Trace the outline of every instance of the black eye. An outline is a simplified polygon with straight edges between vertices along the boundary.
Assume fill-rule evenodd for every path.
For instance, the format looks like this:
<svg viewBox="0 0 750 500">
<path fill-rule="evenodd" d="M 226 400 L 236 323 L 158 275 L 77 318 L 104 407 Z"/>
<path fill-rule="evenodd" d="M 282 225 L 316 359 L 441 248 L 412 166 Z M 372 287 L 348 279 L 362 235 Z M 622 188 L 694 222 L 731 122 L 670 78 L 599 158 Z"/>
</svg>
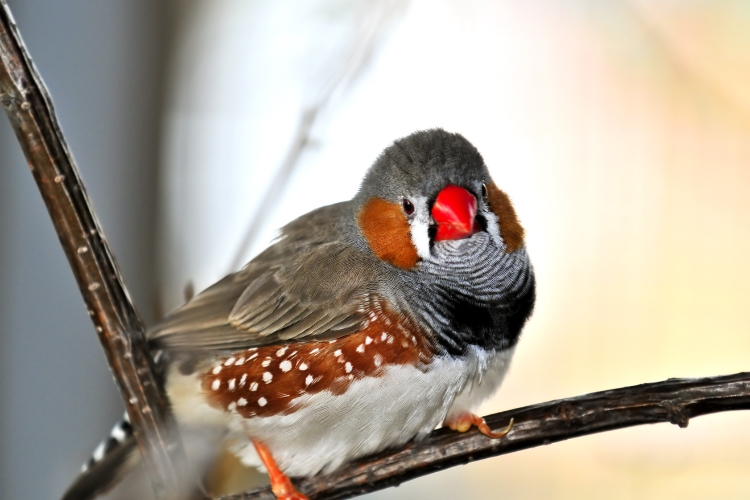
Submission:
<svg viewBox="0 0 750 500">
<path fill-rule="evenodd" d="M 412 203 L 408 200 L 403 198 L 402 205 L 405 215 L 411 215 L 414 211 L 414 207 Z"/>
<path fill-rule="evenodd" d="M 487 191 L 486 184 L 484 183 L 482 183 L 481 190 L 482 197 L 485 198 L 487 197 Z"/>
</svg>

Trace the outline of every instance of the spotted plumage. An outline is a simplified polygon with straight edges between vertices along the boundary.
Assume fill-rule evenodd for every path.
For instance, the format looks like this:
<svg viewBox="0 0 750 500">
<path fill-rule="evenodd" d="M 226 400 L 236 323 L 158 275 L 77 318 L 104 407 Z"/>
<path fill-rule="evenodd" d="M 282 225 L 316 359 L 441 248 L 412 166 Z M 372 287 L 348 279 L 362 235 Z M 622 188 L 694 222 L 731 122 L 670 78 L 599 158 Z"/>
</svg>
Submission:
<svg viewBox="0 0 750 500">
<path fill-rule="evenodd" d="M 416 133 L 392 143 L 373 163 L 353 200 L 320 208 L 282 227 L 280 239 L 242 268 L 199 294 L 148 332 L 151 345 L 162 354 L 159 363 L 176 417 L 183 427 L 220 430 L 223 441 L 246 465 L 267 467 L 277 496 L 286 500 L 304 499 L 286 478 L 332 471 L 349 460 L 421 438 L 442 422 L 459 431 L 476 424 L 487 436 L 496 437 L 472 411 L 500 386 L 522 329 L 534 306 L 534 276 L 524 244 L 524 232 L 508 196 L 495 185 L 479 153 L 464 137 L 437 129 Z"/>
<path fill-rule="evenodd" d="M 344 394 L 354 381 L 367 377 L 383 377 L 388 366 L 409 365 L 425 371 L 434 357 L 435 346 L 416 325 L 378 305 L 369 314 L 365 324 L 359 332 L 328 341 L 314 341 L 280 346 L 267 346 L 240 351 L 217 359 L 213 366 L 203 371 L 201 385 L 211 405 L 238 414 L 244 418 L 263 417 L 293 413 L 306 404 L 303 397 L 325 391 L 338 395 Z"/>
</svg>

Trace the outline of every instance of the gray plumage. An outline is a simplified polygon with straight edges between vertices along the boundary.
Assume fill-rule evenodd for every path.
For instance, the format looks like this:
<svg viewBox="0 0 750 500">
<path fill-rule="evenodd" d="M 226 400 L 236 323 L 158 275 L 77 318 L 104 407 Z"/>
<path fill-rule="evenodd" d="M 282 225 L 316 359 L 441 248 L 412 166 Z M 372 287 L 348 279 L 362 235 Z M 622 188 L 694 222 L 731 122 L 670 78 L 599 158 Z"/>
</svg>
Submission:
<svg viewBox="0 0 750 500">
<path fill-rule="evenodd" d="M 367 295 L 372 292 L 378 265 L 372 256 L 343 242 L 341 236 L 347 229 L 347 220 L 351 210 L 351 201 L 321 208 L 303 216 L 282 228 L 279 240 L 259 255 L 240 271 L 223 278 L 167 317 L 149 332 L 149 339 L 155 347 L 171 350 L 206 351 L 239 349 L 290 341 L 338 337 L 359 330 L 365 317 L 359 310 Z"/>
</svg>

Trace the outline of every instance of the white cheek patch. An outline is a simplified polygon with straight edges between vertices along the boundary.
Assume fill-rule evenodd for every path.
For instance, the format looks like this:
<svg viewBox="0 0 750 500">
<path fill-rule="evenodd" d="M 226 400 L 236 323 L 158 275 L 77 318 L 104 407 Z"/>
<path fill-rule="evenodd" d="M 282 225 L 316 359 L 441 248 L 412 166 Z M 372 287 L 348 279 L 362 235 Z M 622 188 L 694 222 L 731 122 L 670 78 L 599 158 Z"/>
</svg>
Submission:
<svg viewBox="0 0 750 500">
<path fill-rule="evenodd" d="M 410 225 L 410 232 L 411 238 L 419 256 L 423 260 L 429 260 L 431 256 L 430 250 L 429 231 L 429 226 L 431 217 L 427 205 L 427 198 L 419 197 L 412 200 L 415 207 L 415 212 L 409 221 Z"/>
<path fill-rule="evenodd" d="M 504 242 L 500 233 L 498 217 L 490 209 L 485 200 L 479 204 L 478 211 L 485 219 L 487 223 L 487 232 L 498 247 L 504 247 Z"/>
<path fill-rule="evenodd" d="M 430 247 L 428 229 L 429 227 L 429 223 L 413 220 L 411 226 L 411 237 L 417 251 L 417 253 L 422 260 L 430 260 Z"/>
</svg>

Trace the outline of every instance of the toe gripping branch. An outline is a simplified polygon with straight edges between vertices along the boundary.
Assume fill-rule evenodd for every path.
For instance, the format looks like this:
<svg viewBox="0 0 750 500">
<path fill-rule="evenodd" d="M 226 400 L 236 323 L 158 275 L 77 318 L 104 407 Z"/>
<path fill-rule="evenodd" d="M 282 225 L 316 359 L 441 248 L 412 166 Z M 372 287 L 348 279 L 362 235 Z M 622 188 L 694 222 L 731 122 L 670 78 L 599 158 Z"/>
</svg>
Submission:
<svg viewBox="0 0 750 500">
<path fill-rule="evenodd" d="M 308 497 L 298 492 L 292 484 L 290 479 L 280 470 L 275 462 L 269 449 L 263 443 L 256 439 L 253 439 L 252 442 L 260 458 L 267 470 L 269 475 L 272 491 L 278 500 L 309 500 Z"/>
<path fill-rule="evenodd" d="M 497 432 L 493 432 L 482 417 L 480 417 L 474 414 L 463 414 L 453 419 L 445 421 L 443 425 L 448 427 L 453 430 L 459 432 L 466 432 L 473 426 L 477 427 L 480 433 L 492 439 L 498 439 L 506 436 L 511 430 L 514 424 L 514 419 L 511 419 L 507 427 Z"/>
</svg>

